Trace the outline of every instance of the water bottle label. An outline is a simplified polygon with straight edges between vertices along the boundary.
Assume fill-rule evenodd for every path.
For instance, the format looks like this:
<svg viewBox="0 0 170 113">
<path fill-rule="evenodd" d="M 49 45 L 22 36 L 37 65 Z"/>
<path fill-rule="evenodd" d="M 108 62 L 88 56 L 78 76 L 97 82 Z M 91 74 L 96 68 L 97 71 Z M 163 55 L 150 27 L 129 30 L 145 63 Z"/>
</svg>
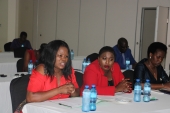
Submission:
<svg viewBox="0 0 170 113">
<path fill-rule="evenodd" d="M 141 86 L 136 86 L 135 85 L 134 90 L 141 90 Z"/>
<path fill-rule="evenodd" d="M 130 65 L 128 64 L 130 64 L 130 60 L 126 60 L 126 64 Z"/>
<path fill-rule="evenodd" d="M 144 87 L 144 91 L 150 91 L 152 89 L 149 87 Z"/>
</svg>

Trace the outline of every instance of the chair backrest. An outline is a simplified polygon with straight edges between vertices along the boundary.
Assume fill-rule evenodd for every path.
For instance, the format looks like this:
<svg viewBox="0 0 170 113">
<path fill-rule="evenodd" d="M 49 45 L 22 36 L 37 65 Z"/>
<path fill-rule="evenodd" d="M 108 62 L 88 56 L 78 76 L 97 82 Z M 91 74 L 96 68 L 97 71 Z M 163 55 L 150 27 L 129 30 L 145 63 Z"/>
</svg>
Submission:
<svg viewBox="0 0 170 113">
<path fill-rule="evenodd" d="M 91 54 L 86 57 L 86 62 L 89 58 L 91 63 L 92 62 L 94 61 L 98 58 L 98 54 L 97 53 L 93 53 Z"/>
<path fill-rule="evenodd" d="M 24 60 L 23 58 L 22 58 L 18 60 L 16 65 L 17 69 L 17 72 L 23 72 Z"/>
<path fill-rule="evenodd" d="M 75 72 L 76 80 L 79 86 L 79 88 L 82 86 L 83 82 L 83 73 L 76 71 Z"/>
<path fill-rule="evenodd" d="M 11 51 L 10 48 L 12 42 L 7 42 L 9 43 L 4 44 L 4 50 L 7 51 Z"/>
<path fill-rule="evenodd" d="M 23 102 L 26 98 L 27 88 L 29 80 L 30 75 L 25 75 L 22 77 L 16 78 L 11 81 L 10 86 L 10 90 L 12 105 L 13 113 L 22 101 Z"/>
<path fill-rule="evenodd" d="M 27 49 L 26 47 L 19 47 L 21 48 L 14 49 L 14 57 L 17 58 L 24 58 L 25 52 Z"/>
<path fill-rule="evenodd" d="M 129 78 L 131 83 L 132 83 L 132 90 L 134 86 L 134 71 L 132 70 L 127 70 L 123 72 L 123 74 L 125 78 Z"/>
</svg>

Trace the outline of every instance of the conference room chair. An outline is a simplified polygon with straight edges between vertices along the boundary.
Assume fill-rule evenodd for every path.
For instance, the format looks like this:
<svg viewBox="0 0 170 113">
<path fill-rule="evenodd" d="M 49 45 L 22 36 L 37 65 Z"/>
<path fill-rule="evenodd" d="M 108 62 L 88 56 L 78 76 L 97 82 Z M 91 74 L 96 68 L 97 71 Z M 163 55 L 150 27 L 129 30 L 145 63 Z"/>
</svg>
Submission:
<svg viewBox="0 0 170 113">
<path fill-rule="evenodd" d="M 29 80 L 30 75 L 24 75 L 24 76 L 17 78 L 13 79 L 10 84 L 10 90 L 12 105 L 12 107 L 13 113 L 17 108 L 26 98 L 27 88 Z"/>
<path fill-rule="evenodd" d="M 83 83 L 83 73 L 78 71 L 75 71 L 76 80 L 79 86 L 80 89 Z"/>
<path fill-rule="evenodd" d="M 134 81 L 135 83 L 134 76 L 134 71 L 132 70 L 127 70 L 123 72 L 123 74 L 125 78 L 129 78 L 131 83 L 132 83 L 132 90 L 134 87 Z"/>
<path fill-rule="evenodd" d="M 10 48 L 10 47 L 12 43 L 13 42 L 7 42 L 9 43 L 5 43 L 4 46 L 4 51 L 7 51 L 5 52 L 10 51 L 11 51 Z"/>
<path fill-rule="evenodd" d="M 17 70 L 17 72 L 23 72 L 24 60 L 23 58 L 22 58 L 18 60 L 16 64 Z"/>
<path fill-rule="evenodd" d="M 86 57 L 86 62 L 89 58 L 90 60 L 90 62 L 92 62 L 96 60 L 97 58 L 98 60 L 98 54 L 97 53 L 93 53 L 91 54 Z"/>
<path fill-rule="evenodd" d="M 19 47 L 21 48 L 14 49 L 14 57 L 17 58 L 24 58 L 25 52 L 27 49 L 26 47 Z"/>
</svg>

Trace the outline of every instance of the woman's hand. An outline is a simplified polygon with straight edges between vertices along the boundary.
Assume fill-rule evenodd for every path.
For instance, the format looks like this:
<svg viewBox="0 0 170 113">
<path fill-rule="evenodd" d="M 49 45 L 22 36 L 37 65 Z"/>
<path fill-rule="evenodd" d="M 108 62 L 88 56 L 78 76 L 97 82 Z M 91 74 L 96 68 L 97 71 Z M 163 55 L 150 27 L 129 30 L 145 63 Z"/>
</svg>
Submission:
<svg viewBox="0 0 170 113">
<path fill-rule="evenodd" d="M 73 84 L 71 83 L 67 83 L 67 84 L 60 86 L 59 89 L 61 94 L 70 94 L 75 92 L 75 88 Z"/>
<path fill-rule="evenodd" d="M 162 88 L 169 89 L 170 89 L 170 82 L 164 84 L 162 84 Z"/>
<path fill-rule="evenodd" d="M 132 85 L 131 86 L 132 83 L 128 81 L 131 79 L 125 79 L 121 81 L 116 87 L 116 92 L 129 92 L 129 94 L 132 90 L 132 87 L 131 89 Z"/>
</svg>

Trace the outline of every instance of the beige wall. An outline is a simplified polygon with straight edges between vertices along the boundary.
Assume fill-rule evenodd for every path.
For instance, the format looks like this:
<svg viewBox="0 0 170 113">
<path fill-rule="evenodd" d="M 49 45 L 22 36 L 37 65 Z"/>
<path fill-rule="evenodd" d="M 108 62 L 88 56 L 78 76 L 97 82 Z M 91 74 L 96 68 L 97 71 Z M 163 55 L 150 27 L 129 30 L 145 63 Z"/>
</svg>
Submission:
<svg viewBox="0 0 170 113">
<path fill-rule="evenodd" d="M 113 46 L 117 44 L 117 40 L 121 37 L 125 37 L 128 41 L 129 47 L 130 48 L 133 55 L 134 55 L 134 50 L 135 36 L 136 22 L 137 4 L 137 0 L 107 0 L 107 5 L 106 22 L 106 28 L 105 41 L 105 45 Z"/>
<path fill-rule="evenodd" d="M 16 34 L 16 22 L 17 12 L 16 14 L 17 8 L 16 9 L 17 5 L 17 0 L 0 0 L 0 25 L 1 23 L 0 28 L 0 51 L 4 51 L 4 44 L 8 42 L 11 42 L 14 38 Z"/>
<path fill-rule="evenodd" d="M 34 48 L 39 48 L 40 40 L 47 42 L 47 43 L 53 39 L 62 39 L 66 41 L 69 45 L 69 46 L 75 50 L 75 55 L 87 55 L 93 52 L 97 52 L 102 46 L 106 45 L 113 46 L 117 43 L 117 38 L 124 37 L 128 39 L 129 45 L 136 60 L 139 61 L 139 46 L 140 40 L 141 18 L 142 7 L 150 7 L 163 6 L 170 7 L 170 0 L 80 0 L 73 0 L 71 3 L 70 0 L 7 0 L 0 0 L 1 5 L 0 16 L 4 18 L 0 18 L 0 24 L 2 24 L 0 28 L 0 38 L 2 39 L 0 49 L 3 49 L 2 45 L 6 42 L 11 40 L 17 36 L 18 37 L 20 32 L 24 30 L 28 33 L 28 38 L 31 42 Z M 41 29 L 43 30 L 44 37 L 40 37 Z M 43 4 L 39 4 L 39 2 Z M 10 6 L 10 8 L 7 7 Z"/>
<path fill-rule="evenodd" d="M 0 41 L 1 39 L 0 44 L 0 51 L 3 51 L 4 49 L 4 45 L 7 41 L 7 35 L 8 31 L 7 33 L 8 29 L 8 26 L 7 28 L 8 24 L 8 19 L 7 21 L 8 15 L 8 1 L 6 0 L 0 0 Z"/>
<path fill-rule="evenodd" d="M 19 37 L 20 33 L 21 32 L 23 31 L 27 32 L 27 38 L 31 43 L 32 45 L 33 41 L 33 17 L 34 7 L 33 2 L 34 4 L 33 0 L 18 0 L 18 21 L 17 21 L 18 23 L 17 36 L 15 37 Z"/>
<path fill-rule="evenodd" d="M 7 40 L 8 42 L 11 41 L 15 38 L 16 34 L 16 23 L 17 19 L 16 21 L 17 17 L 17 0 L 8 0 L 8 20 L 7 18 L 8 22 L 8 34 L 7 32 L 8 36 L 7 35 L 8 38 Z"/>
</svg>

